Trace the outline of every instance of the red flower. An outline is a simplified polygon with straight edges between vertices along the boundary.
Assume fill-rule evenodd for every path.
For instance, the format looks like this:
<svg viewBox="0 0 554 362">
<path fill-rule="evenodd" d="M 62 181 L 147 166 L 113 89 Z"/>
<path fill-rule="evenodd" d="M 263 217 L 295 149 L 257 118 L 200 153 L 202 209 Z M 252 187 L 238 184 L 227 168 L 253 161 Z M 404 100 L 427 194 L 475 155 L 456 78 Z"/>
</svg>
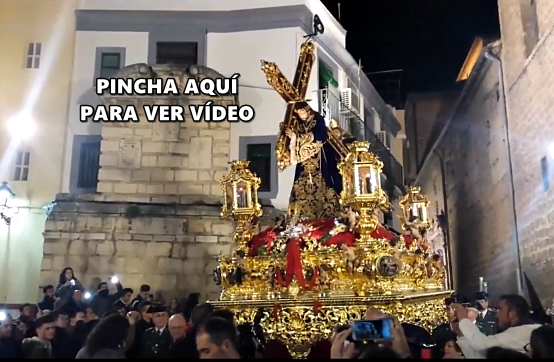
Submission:
<svg viewBox="0 0 554 362">
<path fill-rule="evenodd" d="M 266 249 L 269 251 L 272 247 L 272 245 L 277 236 L 277 234 L 273 231 L 268 231 L 266 235 Z"/>
</svg>

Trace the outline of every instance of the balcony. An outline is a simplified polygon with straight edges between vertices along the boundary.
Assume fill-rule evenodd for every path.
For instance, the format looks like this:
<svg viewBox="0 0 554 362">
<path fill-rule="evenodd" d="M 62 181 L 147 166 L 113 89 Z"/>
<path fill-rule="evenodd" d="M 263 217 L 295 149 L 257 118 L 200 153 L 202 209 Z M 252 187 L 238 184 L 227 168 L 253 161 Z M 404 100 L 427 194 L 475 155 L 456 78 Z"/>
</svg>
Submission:
<svg viewBox="0 0 554 362">
<path fill-rule="evenodd" d="M 393 185 L 402 190 L 404 186 L 403 183 L 403 168 L 390 151 L 378 138 L 366 122 L 362 120 L 357 111 L 353 110 L 341 103 L 339 97 L 326 89 L 317 91 L 317 96 L 320 112 L 327 122 L 331 120 L 337 121 L 340 127 L 348 134 L 357 140 L 370 142 L 372 151 L 376 154 L 383 163 L 383 172 L 387 179 L 392 181 Z"/>
</svg>

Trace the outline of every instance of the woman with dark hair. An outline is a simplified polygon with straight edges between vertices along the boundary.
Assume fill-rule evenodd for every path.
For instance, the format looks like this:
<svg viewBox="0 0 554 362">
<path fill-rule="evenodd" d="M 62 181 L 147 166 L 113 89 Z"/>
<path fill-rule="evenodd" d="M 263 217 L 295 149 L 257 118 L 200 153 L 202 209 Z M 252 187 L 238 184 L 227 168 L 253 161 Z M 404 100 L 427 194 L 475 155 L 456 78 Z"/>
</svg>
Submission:
<svg viewBox="0 0 554 362">
<path fill-rule="evenodd" d="M 180 301 L 176 298 L 173 298 L 169 304 L 169 309 L 170 315 L 172 315 L 177 314 L 182 312 L 181 305 Z"/>
<path fill-rule="evenodd" d="M 530 337 L 530 341 L 529 345 L 524 348 L 529 355 L 534 359 L 554 358 L 554 347 L 551 342 L 554 341 L 554 326 L 541 326 L 533 331 Z"/>
<path fill-rule="evenodd" d="M 457 340 L 451 340 L 445 343 L 444 350 L 443 359 L 465 359 L 465 358 L 461 350 L 456 341 Z"/>
<path fill-rule="evenodd" d="M 199 304 L 200 294 L 201 293 L 190 293 L 186 301 L 185 305 L 182 311 L 186 321 L 190 324 L 191 315 L 194 308 Z"/>
<path fill-rule="evenodd" d="M 66 267 L 60 272 L 58 284 L 57 283 L 55 294 L 58 299 L 55 304 L 55 308 L 59 308 L 64 305 L 70 300 L 72 295 L 75 290 L 79 289 L 83 289 L 81 284 L 77 278 L 75 277 L 73 269 L 69 267 Z"/>
<path fill-rule="evenodd" d="M 129 335 L 130 325 L 129 321 L 125 316 L 118 314 L 112 314 L 99 322 L 94 328 L 88 336 L 84 346 L 77 354 L 76 359 L 125 359 L 125 353 L 126 341 Z"/>
</svg>

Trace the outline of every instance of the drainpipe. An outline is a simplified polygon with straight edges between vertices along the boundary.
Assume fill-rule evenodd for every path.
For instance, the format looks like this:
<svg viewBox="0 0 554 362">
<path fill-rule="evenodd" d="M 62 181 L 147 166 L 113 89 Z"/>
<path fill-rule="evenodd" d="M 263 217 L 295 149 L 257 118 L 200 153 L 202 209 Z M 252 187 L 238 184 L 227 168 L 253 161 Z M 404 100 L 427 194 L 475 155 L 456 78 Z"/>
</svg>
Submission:
<svg viewBox="0 0 554 362">
<path fill-rule="evenodd" d="M 505 85 L 503 68 L 503 64 L 500 58 L 489 50 L 485 51 L 485 57 L 498 64 L 500 103 L 500 113 L 504 123 L 508 160 L 508 164 L 510 187 L 510 191 L 509 195 L 512 206 L 513 220 L 513 247 L 516 258 L 516 277 L 518 294 L 523 295 L 522 265 L 521 261 L 520 246 L 517 211 L 515 201 L 515 196 L 514 173 L 510 139 L 508 113 L 507 99 L 505 89 Z"/>
<path fill-rule="evenodd" d="M 448 207 L 448 197 L 446 177 L 446 171 L 445 162 L 438 150 L 434 150 L 433 152 L 439 160 L 440 164 L 441 183 L 443 200 L 445 228 L 445 242 L 446 246 L 445 255 L 447 259 L 448 271 L 448 275 L 447 280 L 448 284 L 448 288 L 453 289 L 453 265 L 452 258 L 451 241 L 449 224 Z"/>
</svg>

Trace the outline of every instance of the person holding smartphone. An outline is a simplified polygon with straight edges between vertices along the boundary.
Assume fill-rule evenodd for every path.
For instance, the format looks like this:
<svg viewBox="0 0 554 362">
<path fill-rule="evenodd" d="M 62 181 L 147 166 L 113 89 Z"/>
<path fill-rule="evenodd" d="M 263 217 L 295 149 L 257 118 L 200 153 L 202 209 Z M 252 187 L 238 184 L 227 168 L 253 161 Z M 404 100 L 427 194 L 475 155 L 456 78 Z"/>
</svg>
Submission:
<svg viewBox="0 0 554 362">
<path fill-rule="evenodd" d="M 378 340 L 374 341 L 377 345 L 389 347 L 397 353 L 400 358 L 411 358 L 411 354 L 409 346 L 401 324 L 395 316 L 391 316 L 380 310 L 371 308 L 365 313 L 365 321 L 376 320 L 390 320 L 391 325 L 390 329 L 390 338 L 382 341 Z M 353 359 L 357 352 L 356 343 L 352 340 L 353 326 L 342 326 L 332 335 L 331 359 Z"/>
<path fill-rule="evenodd" d="M 71 298 L 75 290 L 83 290 L 82 286 L 78 279 L 75 277 L 73 269 L 69 267 L 65 267 L 61 272 L 59 276 L 59 280 L 58 284 L 56 288 L 55 295 L 57 298 L 54 304 L 55 309 L 58 309 L 65 305 Z"/>
</svg>

